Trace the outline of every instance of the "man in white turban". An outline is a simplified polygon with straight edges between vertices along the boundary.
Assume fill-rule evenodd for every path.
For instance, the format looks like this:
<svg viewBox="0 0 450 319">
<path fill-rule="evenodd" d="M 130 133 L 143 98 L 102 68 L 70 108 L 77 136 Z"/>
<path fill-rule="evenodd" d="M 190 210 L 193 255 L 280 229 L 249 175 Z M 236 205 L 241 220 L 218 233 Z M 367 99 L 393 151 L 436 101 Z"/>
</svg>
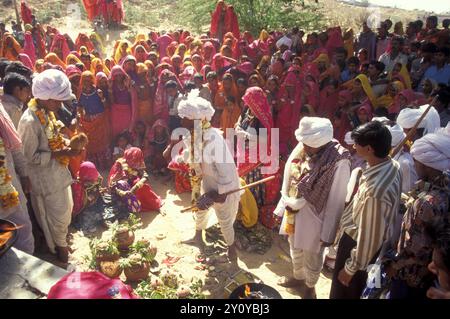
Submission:
<svg viewBox="0 0 450 319">
<path fill-rule="evenodd" d="M 414 126 L 425 111 L 429 105 L 423 105 L 416 109 L 408 108 L 401 110 L 396 120 L 399 125 L 404 129 L 406 133 Z M 412 141 L 428 133 L 432 133 L 436 131 L 440 126 L 440 118 L 439 114 L 435 108 L 432 106 L 430 110 L 427 114 L 420 124 L 419 124 L 416 137 L 412 137 Z"/>
<path fill-rule="evenodd" d="M 43 72 L 34 78 L 32 88 L 34 98 L 30 101 L 29 106 L 20 119 L 18 127 L 18 132 L 23 143 L 24 154 L 27 161 L 29 175 L 31 182 L 31 202 L 39 224 L 44 233 L 47 244 L 51 252 L 56 254 L 61 261 L 66 263 L 68 259 L 68 248 L 67 241 L 68 227 L 70 223 L 73 204 L 71 189 L 72 178 L 67 165 L 69 157 L 78 155 L 79 151 L 73 150 L 68 147 L 68 141 L 61 135 L 60 130 L 63 126 L 62 122 L 54 120 L 54 114 L 62 107 L 62 101 L 70 99 L 71 95 L 71 86 L 68 78 L 63 72 L 51 69 Z M 61 145 L 57 145 L 56 140 L 62 141 Z"/>
<path fill-rule="evenodd" d="M 402 175 L 402 192 L 406 194 L 413 188 L 418 178 L 417 175 L 414 164 L 414 161 L 410 153 L 404 148 L 395 155 L 393 159 L 399 162 Z M 391 133 L 392 138 L 392 142 L 391 142 L 393 149 L 399 145 L 403 141 L 406 136 L 403 128 L 398 124 L 392 126 L 388 126 Z"/>
<path fill-rule="evenodd" d="M 277 48 L 281 50 L 283 54 L 283 52 L 290 49 L 292 45 L 292 41 L 289 37 L 285 36 L 281 37 L 276 43 Z M 282 50 L 283 48 L 284 50 L 284 51 Z"/>
<path fill-rule="evenodd" d="M 286 163 L 280 201 L 274 213 L 283 218 L 280 233 L 288 236 L 293 267 L 293 277 L 283 278 L 278 282 L 281 286 L 300 289 L 303 298 L 311 299 L 316 297 L 315 288 L 323 265 L 324 249 L 334 243 L 339 222 L 344 209 L 345 200 L 350 173 L 350 153 L 333 138 L 333 128 L 331 123 L 328 119 L 315 117 L 304 117 L 295 133 L 296 137 L 299 142 Z"/>
<path fill-rule="evenodd" d="M 444 222 L 440 218 L 449 218 L 449 186 L 450 154 L 450 123 L 446 128 L 442 128 L 415 141 L 411 148 L 411 154 L 415 160 L 417 172 L 420 180 L 415 191 L 410 194 L 410 198 L 406 203 L 407 209 L 401 229 L 401 239 L 399 243 L 396 260 L 392 265 L 392 269 L 395 273 L 395 285 L 391 291 L 391 299 L 404 299 L 413 294 L 416 298 L 425 299 L 427 290 L 434 285 L 434 277 L 429 270 L 428 265 L 432 262 L 433 247 L 430 243 L 430 239 L 427 235 L 426 226 Z"/>
<path fill-rule="evenodd" d="M 209 207 L 213 207 L 219 222 L 223 236 L 228 246 L 228 257 L 231 262 L 237 265 L 237 253 L 235 243 L 235 235 L 233 226 L 238 211 L 240 196 L 239 192 L 228 195 L 224 193 L 240 188 L 240 183 L 233 157 L 224 139 L 220 130 L 211 127 L 210 122 L 214 114 L 214 110 L 210 102 L 200 97 L 198 90 L 193 90 L 185 99 L 181 100 L 178 106 L 178 113 L 183 127 L 193 132 L 193 139 L 185 137 L 183 141 L 183 153 L 184 160 L 195 173 L 191 178 L 191 183 L 195 194 L 198 185 L 198 193 L 193 195 L 193 200 L 199 209 L 195 211 L 196 223 L 195 237 L 182 243 L 203 246 L 202 231 L 207 228 Z M 172 157 L 177 157 L 178 152 L 172 150 Z"/>
</svg>

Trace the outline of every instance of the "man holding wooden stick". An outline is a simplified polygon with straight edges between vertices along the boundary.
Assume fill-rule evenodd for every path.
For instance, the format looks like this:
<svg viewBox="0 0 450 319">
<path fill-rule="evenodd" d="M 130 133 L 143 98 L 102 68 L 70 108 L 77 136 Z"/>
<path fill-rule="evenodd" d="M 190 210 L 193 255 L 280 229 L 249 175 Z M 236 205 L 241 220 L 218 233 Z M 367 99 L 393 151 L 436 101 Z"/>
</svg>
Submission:
<svg viewBox="0 0 450 319">
<path fill-rule="evenodd" d="M 209 101 L 199 97 L 199 90 L 194 90 L 178 104 L 178 113 L 182 120 L 181 125 L 192 133 L 194 131 L 193 138 L 187 138 L 186 133 L 181 147 L 183 161 L 189 164 L 191 172 L 191 185 L 194 191 L 198 190 L 198 194 L 193 194 L 193 199 L 196 222 L 196 232 L 193 238 L 182 243 L 203 247 L 202 232 L 207 227 L 208 217 L 208 209 L 213 207 L 217 216 L 223 235 L 228 246 L 228 258 L 233 263 L 237 263 L 237 254 L 235 244 L 235 235 L 233 225 L 235 221 L 240 201 L 240 192 L 226 193 L 239 189 L 240 183 L 233 157 L 224 139 L 221 131 L 212 127 L 209 123 L 215 111 Z M 172 158 L 176 158 L 179 153 L 172 149 Z M 174 133 L 179 136 L 182 131 Z"/>
</svg>

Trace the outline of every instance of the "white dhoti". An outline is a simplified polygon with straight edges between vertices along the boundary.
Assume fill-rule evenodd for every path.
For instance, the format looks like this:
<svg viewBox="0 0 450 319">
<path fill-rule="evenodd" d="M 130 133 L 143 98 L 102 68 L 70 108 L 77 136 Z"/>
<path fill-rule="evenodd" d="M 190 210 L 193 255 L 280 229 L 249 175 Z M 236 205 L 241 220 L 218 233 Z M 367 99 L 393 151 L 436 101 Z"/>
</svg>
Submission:
<svg viewBox="0 0 450 319">
<path fill-rule="evenodd" d="M 70 225 L 73 206 L 71 187 L 69 186 L 62 190 L 48 195 L 40 195 L 32 194 L 31 199 L 32 205 L 36 215 L 37 220 L 44 233 L 47 244 L 52 253 L 56 252 L 55 247 L 67 247 L 67 242 L 68 226 Z"/>
<path fill-rule="evenodd" d="M 298 280 L 304 280 L 306 284 L 309 288 L 313 288 L 317 284 L 323 264 L 323 260 L 324 248 L 321 248 L 319 252 L 310 252 L 305 250 L 299 249 L 294 249 L 294 237 L 289 235 L 288 239 L 290 247 L 290 253 L 293 265 L 293 277 Z"/>
<path fill-rule="evenodd" d="M 234 227 L 233 227 L 236 217 L 238 211 L 240 195 L 234 195 L 229 195 L 224 203 L 215 203 L 213 207 L 215 211 L 219 224 L 221 228 L 221 231 L 228 246 L 231 246 L 234 242 L 235 236 Z M 205 210 L 203 211 L 199 211 L 195 213 L 196 221 L 196 230 L 202 230 L 206 229 L 208 221 L 209 214 L 209 210 Z"/>
</svg>

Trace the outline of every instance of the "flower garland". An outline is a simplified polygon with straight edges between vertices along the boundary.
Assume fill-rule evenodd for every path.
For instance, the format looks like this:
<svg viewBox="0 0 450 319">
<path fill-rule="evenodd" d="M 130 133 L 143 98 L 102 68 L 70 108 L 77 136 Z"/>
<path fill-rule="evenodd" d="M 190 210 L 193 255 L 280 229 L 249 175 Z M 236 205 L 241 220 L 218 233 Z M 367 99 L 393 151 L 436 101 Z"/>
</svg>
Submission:
<svg viewBox="0 0 450 319">
<path fill-rule="evenodd" d="M 190 156 L 188 166 L 189 164 L 189 177 L 192 191 L 191 194 L 191 203 L 196 204 L 200 196 L 201 190 L 202 173 L 201 164 L 195 162 L 194 149 L 196 148 L 191 145 L 190 150 Z M 207 130 L 211 128 L 211 123 L 206 120 L 202 120 L 201 124 L 202 134 L 202 140 L 204 135 Z M 199 144 L 198 150 L 203 158 L 203 142 Z"/>
<path fill-rule="evenodd" d="M 44 109 L 39 109 L 36 99 L 32 99 L 29 103 L 29 108 L 35 113 L 44 129 L 48 142 L 51 151 L 58 151 L 63 149 L 66 145 L 65 140 L 60 132 L 64 125 L 61 121 L 56 120 L 56 118 L 53 112 L 48 112 L 48 115 Z M 55 159 L 63 166 L 68 166 L 70 159 L 68 156 L 59 156 Z"/>
<path fill-rule="evenodd" d="M 6 151 L 5 146 L 2 139 L 0 137 L 0 199 L 1 207 L 5 209 L 11 208 L 17 206 L 19 203 L 19 194 L 11 183 L 12 179 L 8 172 L 6 165 Z"/>
</svg>

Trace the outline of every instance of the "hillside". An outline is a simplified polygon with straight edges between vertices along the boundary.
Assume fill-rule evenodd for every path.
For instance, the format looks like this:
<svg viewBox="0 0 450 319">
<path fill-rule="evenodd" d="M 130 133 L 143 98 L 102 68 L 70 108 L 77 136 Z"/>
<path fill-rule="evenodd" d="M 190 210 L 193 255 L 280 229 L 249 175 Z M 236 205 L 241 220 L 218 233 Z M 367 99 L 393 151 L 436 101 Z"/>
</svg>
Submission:
<svg viewBox="0 0 450 319">
<path fill-rule="evenodd" d="M 186 13 L 181 5 L 187 1 L 159 0 L 124 0 L 126 15 L 126 22 L 130 30 L 134 32 L 141 30 L 155 29 L 160 30 L 172 30 L 181 27 L 186 27 L 187 23 L 182 20 Z M 394 21 L 408 21 L 426 16 L 426 12 L 420 11 L 411 11 L 393 8 L 388 8 L 384 7 L 377 9 L 355 6 L 335 0 L 318 0 L 322 7 L 321 12 L 323 13 L 328 25 L 334 25 L 339 24 L 344 28 L 353 27 L 355 31 L 359 30 L 361 18 L 374 12 L 382 19 L 389 18 Z M 49 0 L 45 1 L 37 0 L 28 0 L 35 14 L 42 23 L 50 23 L 72 35 L 90 28 L 89 24 L 86 20 L 86 15 L 81 5 L 81 1 L 65 0 Z M 11 0 L 1 0 L 0 7 L 0 15 L 2 20 L 9 24 L 10 21 L 15 18 L 12 2 Z"/>
</svg>

